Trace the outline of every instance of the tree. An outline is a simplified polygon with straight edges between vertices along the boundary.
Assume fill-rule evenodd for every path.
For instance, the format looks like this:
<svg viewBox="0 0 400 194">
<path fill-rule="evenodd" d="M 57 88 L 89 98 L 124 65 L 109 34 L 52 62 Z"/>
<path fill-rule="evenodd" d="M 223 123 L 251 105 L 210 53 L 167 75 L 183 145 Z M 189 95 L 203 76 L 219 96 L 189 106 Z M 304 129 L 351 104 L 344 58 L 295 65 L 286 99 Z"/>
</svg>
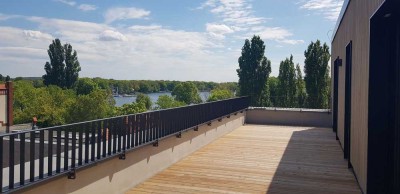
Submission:
<svg viewBox="0 0 400 194">
<path fill-rule="evenodd" d="M 311 42 L 307 49 L 304 53 L 305 57 L 305 67 L 304 65 L 305 73 L 305 78 L 304 78 L 306 86 L 306 90 L 308 95 L 307 99 L 308 107 L 313 108 L 328 108 L 328 82 L 329 76 L 328 63 L 330 59 L 330 55 L 329 48 L 325 42 L 322 46 L 318 39 L 315 43 Z"/>
<path fill-rule="evenodd" d="M 87 95 L 98 89 L 100 89 L 99 88 L 98 84 L 91 79 L 89 78 L 81 78 L 75 83 L 74 88 L 78 96 L 79 95 Z"/>
<path fill-rule="evenodd" d="M 306 101 L 307 95 L 306 93 L 305 84 L 302 76 L 302 72 L 300 67 L 298 63 L 296 66 L 296 90 L 297 104 L 298 108 L 301 108 L 306 106 Z"/>
<path fill-rule="evenodd" d="M 185 103 L 176 100 L 172 97 L 167 95 L 163 95 L 159 96 L 157 101 L 156 104 L 156 109 L 164 109 L 178 107 L 185 106 Z"/>
<path fill-rule="evenodd" d="M 221 100 L 228 99 L 233 97 L 233 93 L 231 91 L 224 89 L 216 89 L 212 90 L 210 95 L 207 100 L 207 102 L 209 102 Z"/>
<path fill-rule="evenodd" d="M 202 101 L 198 93 L 198 91 L 196 87 L 193 83 L 189 82 L 182 82 L 184 83 L 179 83 L 179 84 L 175 86 L 174 91 L 173 89 L 172 94 L 175 98 L 175 100 L 183 102 L 187 104 L 194 104 L 201 103 Z"/>
<path fill-rule="evenodd" d="M 41 127 L 45 127 L 57 125 L 66 124 L 67 122 L 67 118 L 69 114 L 69 110 L 75 101 L 75 95 L 74 91 L 70 90 L 63 90 L 57 86 L 51 86 L 47 87 L 35 88 L 32 84 L 32 82 L 22 80 L 15 82 L 14 99 L 13 105 L 14 109 L 14 120 L 16 124 L 27 123 L 31 122 L 32 117 L 36 116 L 38 119 L 38 123 Z"/>
<path fill-rule="evenodd" d="M 11 81 L 11 79 L 9 75 L 7 75 L 5 79 L 6 82 Z"/>
<path fill-rule="evenodd" d="M 259 36 L 253 36 L 251 42 L 246 38 L 242 51 L 241 55 L 238 60 L 239 65 L 239 69 L 237 71 L 239 78 L 239 85 L 240 95 L 245 96 L 250 96 L 250 104 L 253 106 L 262 106 L 261 102 L 265 100 L 262 99 L 262 93 L 266 87 L 266 82 L 268 78 L 271 71 L 271 62 L 264 56 L 265 48 L 264 43 Z"/>
<path fill-rule="evenodd" d="M 141 103 L 145 105 L 146 109 L 146 110 L 150 110 L 152 106 L 152 102 L 149 96 L 141 93 L 139 93 L 136 98 L 136 103 Z"/>
<path fill-rule="evenodd" d="M 278 83 L 278 91 L 279 97 L 278 102 L 278 106 L 283 107 L 294 107 L 296 104 L 296 75 L 293 61 L 293 57 L 291 54 L 290 58 L 287 58 L 283 61 L 281 61 L 279 70 Z"/>
<path fill-rule="evenodd" d="M 278 78 L 274 77 L 270 77 L 267 82 L 269 87 L 270 95 L 270 106 L 278 106 L 279 98 L 278 86 L 279 82 Z"/>
<path fill-rule="evenodd" d="M 117 112 L 116 116 L 125 115 L 134 114 L 143 112 L 147 111 L 145 104 L 141 103 L 133 102 L 129 104 L 125 104 L 121 107 L 116 107 L 116 112 Z"/>
<path fill-rule="evenodd" d="M 71 88 L 78 79 L 78 74 L 81 69 L 77 57 L 76 51 L 72 52 L 72 46 L 69 44 L 62 45 L 59 39 L 55 39 L 49 46 L 48 53 L 50 60 L 51 61 L 46 63 L 44 68 L 47 74 L 43 75 L 44 83 L 46 86 L 51 85 L 56 85 L 62 88 Z"/>
<path fill-rule="evenodd" d="M 3 82 L 4 80 L 4 78 L 2 74 L 0 74 L 0 82 Z"/>
<path fill-rule="evenodd" d="M 94 91 L 87 95 L 81 95 L 77 96 L 75 103 L 70 107 L 68 117 L 68 122 L 72 123 L 75 122 L 85 121 L 104 118 L 108 116 L 113 116 L 114 106 L 111 93 L 107 91 L 98 89 Z"/>
<path fill-rule="evenodd" d="M 70 44 L 66 44 L 64 45 L 65 57 L 65 87 L 67 88 L 71 88 L 78 79 L 79 75 L 79 71 L 81 71 L 80 63 L 79 63 L 76 50 L 72 51 L 72 47 Z"/>
</svg>

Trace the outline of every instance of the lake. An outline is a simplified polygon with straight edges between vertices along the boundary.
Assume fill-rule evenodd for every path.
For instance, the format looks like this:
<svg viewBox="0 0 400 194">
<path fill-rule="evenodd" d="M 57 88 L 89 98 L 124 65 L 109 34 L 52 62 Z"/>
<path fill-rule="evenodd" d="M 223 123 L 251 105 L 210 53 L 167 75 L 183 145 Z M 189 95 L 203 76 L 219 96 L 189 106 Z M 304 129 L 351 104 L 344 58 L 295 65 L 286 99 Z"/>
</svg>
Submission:
<svg viewBox="0 0 400 194">
<path fill-rule="evenodd" d="M 136 96 L 133 96 L 129 97 L 114 97 L 116 104 L 117 105 L 114 105 L 119 107 L 123 105 L 124 104 L 128 104 L 133 102 L 136 101 Z M 147 94 L 150 98 L 154 106 L 159 96 L 164 95 L 172 96 L 170 92 L 160 92 L 158 93 L 151 93 Z M 208 98 L 210 94 L 210 92 L 199 92 L 199 94 L 203 102 L 205 102 Z"/>
</svg>

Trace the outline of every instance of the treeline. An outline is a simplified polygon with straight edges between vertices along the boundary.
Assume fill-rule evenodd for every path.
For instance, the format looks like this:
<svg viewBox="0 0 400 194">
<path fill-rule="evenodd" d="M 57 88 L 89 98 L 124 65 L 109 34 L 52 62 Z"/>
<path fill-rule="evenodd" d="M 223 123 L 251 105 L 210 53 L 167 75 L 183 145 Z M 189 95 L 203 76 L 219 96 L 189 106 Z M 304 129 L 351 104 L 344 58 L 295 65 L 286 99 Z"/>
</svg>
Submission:
<svg viewBox="0 0 400 194">
<path fill-rule="evenodd" d="M 264 43 L 259 36 L 254 36 L 251 40 L 246 40 L 242 50 L 242 54 L 239 58 L 239 68 L 237 71 L 239 78 L 239 94 L 245 96 L 251 96 L 251 106 L 270 107 L 303 108 L 329 108 L 330 104 L 330 85 L 329 68 L 328 63 L 330 59 L 329 47 L 325 44 L 322 45 L 319 40 L 310 43 L 304 53 L 305 57 L 304 66 L 304 78 L 299 64 L 294 64 L 292 55 L 284 60 L 280 62 L 279 73 L 278 77 L 270 77 L 271 69 L 271 63 L 265 55 L 265 47 Z"/>
<path fill-rule="evenodd" d="M 97 78 L 79 78 L 70 89 L 64 88 L 54 85 L 46 85 L 38 80 L 14 80 L 14 100 L 13 104 L 14 110 L 14 123 L 18 124 L 31 122 L 33 117 L 37 117 L 39 127 L 45 127 L 59 125 L 123 115 L 139 113 L 155 109 L 163 109 L 183 106 L 193 104 L 202 103 L 197 86 L 192 82 L 177 82 L 172 91 L 172 96 L 164 95 L 160 96 L 153 107 L 153 103 L 148 95 L 141 93 L 136 93 L 136 101 L 128 104 L 125 104 L 121 107 L 116 107 L 112 92 L 109 88 L 101 86 L 96 82 Z M 217 84 L 210 94 L 208 101 L 215 101 L 233 97 L 233 92 L 224 84 Z"/>
<path fill-rule="evenodd" d="M 176 85 L 184 81 L 155 80 L 122 80 L 106 79 L 97 77 L 95 78 L 90 78 L 93 82 L 97 84 L 99 88 L 108 90 L 112 90 L 114 93 L 118 90 L 118 94 L 132 94 L 136 92 L 143 93 L 169 92 L 172 92 Z M 223 88 L 234 92 L 238 90 L 238 82 L 230 82 L 218 83 L 214 82 L 194 81 L 188 81 L 194 84 L 199 91 L 210 91 L 215 89 L 219 89 Z M 32 82 L 35 87 L 40 87 L 44 86 L 43 79 L 39 78 L 32 78 L 16 77 L 13 81 L 27 80 Z"/>
<path fill-rule="evenodd" d="M 118 92 L 121 94 L 130 94 L 136 92 L 144 93 L 165 92 L 172 92 L 176 85 L 183 82 L 181 81 L 155 80 L 116 80 L 110 79 L 94 78 L 93 80 L 103 88 L 108 88 L 116 90 L 118 87 Z M 218 87 L 222 87 L 228 89 L 232 91 L 237 91 L 237 83 L 233 82 L 223 83 L 208 82 L 198 81 L 189 81 L 194 84 L 199 91 L 210 91 Z"/>
</svg>

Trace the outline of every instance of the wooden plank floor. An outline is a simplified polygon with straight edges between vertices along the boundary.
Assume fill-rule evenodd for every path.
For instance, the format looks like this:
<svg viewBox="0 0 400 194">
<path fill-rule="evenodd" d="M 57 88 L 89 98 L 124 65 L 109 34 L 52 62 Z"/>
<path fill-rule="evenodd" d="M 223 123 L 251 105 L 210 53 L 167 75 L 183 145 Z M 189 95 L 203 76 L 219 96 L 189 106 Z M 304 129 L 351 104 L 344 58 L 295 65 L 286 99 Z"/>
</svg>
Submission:
<svg viewBox="0 0 400 194">
<path fill-rule="evenodd" d="M 128 191 L 127 194 L 136 193 L 255 193 L 310 193 L 314 194 L 321 193 L 333 193 L 337 194 L 354 193 L 361 193 L 353 174 L 347 168 L 347 163 L 343 158 L 343 153 L 331 129 L 321 128 L 252 125 L 241 127 L 206 146 L 163 171 Z"/>
</svg>

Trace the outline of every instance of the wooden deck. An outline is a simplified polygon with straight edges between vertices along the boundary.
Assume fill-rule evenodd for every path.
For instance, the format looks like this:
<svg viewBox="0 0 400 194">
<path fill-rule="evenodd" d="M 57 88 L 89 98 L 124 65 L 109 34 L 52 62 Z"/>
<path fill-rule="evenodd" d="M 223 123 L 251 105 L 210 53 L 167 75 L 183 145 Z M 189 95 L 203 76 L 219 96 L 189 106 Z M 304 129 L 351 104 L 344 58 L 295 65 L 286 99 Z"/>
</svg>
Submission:
<svg viewBox="0 0 400 194">
<path fill-rule="evenodd" d="M 331 129 L 322 128 L 246 125 L 222 137 L 149 179 L 126 193 L 238 193 L 310 193 L 314 194 L 323 193 L 343 194 L 348 193 L 361 193 L 354 176 L 347 168 L 347 163 L 343 158 L 343 153 Z"/>
</svg>

